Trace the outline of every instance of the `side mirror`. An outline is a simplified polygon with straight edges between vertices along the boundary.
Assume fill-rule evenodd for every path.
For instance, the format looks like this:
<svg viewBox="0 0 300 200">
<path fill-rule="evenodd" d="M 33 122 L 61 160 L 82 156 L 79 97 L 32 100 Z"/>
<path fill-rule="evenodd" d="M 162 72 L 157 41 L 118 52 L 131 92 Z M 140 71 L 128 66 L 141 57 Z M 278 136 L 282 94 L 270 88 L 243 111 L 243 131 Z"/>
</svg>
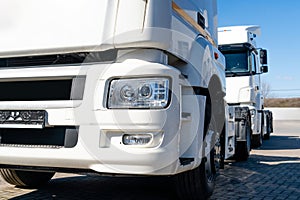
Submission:
<svg viewBox="0 0 300 200">
<path fill-rule="evenodd" d="M 267 62 L 267 50 L 263 49 L 261 49 L 260 52 L 260 63 L 263 65 L 269 64 Z"/>
<path fill-rule="evenodd" d="M 261 66 L 261 72 L 263 73 L 267 73 L 268 71 L 268 66 Z"/>
</svg>

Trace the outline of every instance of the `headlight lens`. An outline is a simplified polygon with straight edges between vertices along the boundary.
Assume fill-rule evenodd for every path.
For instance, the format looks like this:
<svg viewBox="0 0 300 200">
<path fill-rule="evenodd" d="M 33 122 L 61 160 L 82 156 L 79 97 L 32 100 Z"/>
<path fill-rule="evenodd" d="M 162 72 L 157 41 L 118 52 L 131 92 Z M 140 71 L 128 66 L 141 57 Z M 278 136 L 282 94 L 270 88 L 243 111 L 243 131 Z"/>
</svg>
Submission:
<svg viewBox="0 0 300 200">
<path fill-rule="evenodd" d="M 125 79 L 113 80 L 110 85 L 109 91 L 108 104 L 108 108 L 154 108 L 158 109 L 160 108 L 164 108 L 168 105 L 169 95 L 169 80 L 166 78 L 145 78 L 143 79 Z"/>
</svg>

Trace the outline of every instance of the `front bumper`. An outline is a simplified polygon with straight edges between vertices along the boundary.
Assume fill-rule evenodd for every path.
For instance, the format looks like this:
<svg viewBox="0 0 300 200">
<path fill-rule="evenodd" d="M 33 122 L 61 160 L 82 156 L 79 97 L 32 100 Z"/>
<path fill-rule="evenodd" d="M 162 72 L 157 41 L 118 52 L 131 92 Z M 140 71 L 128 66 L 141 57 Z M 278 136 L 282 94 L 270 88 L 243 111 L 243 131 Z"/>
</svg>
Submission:
<svg viewBox="0 0 300 200">
<path fill-rule="evenodd" d="M 78 139 L 77 144 L 71 148 L 62 147 L 56 148 L 48 148 L 47 146 L 9 145 L 1 144 L 0 149 L 0 165 L 43 167 L 79 169 L 91 169 L 98 172 L 120 174 L 167 175 L 173 174 L 178 172 L 180 167 L 179 156 L 180 158 L 179 143 L 181 125 L 180 96 L 180 75 L 178 71 L 171 67 L 159 64 L 140 62 L 134 62 L 107 64 L 97 64 L 75 67 L 74 74 L 86 75 L 86 79 L 83 100 L 57 101 L 9 102 L 0 102 L 0 109 L 37 110 L 43 109 L 47 111 L 46 127 L 77 127 Z M 171 103 L 167 108 L 154 110 L 120 109 L 107 109 L 106 104 L 109 81 L 115 78 L 128 77 L 158 77 L 168 77 L 172 82 Z M 133 133 L 152 133 L 156 139 L 149 146 L 128 146 L 123 144 L 122 139 L 122 135 Z M 57 76 L 61 75 L 62 68 L 57 71 Z M 30 73 L 26 74 L 28 77 L 32 76 Z M 46 73 L 38 76 L 47 76 Z M 19 129 L 21 135 L 23 129 Z"/>
</svg>

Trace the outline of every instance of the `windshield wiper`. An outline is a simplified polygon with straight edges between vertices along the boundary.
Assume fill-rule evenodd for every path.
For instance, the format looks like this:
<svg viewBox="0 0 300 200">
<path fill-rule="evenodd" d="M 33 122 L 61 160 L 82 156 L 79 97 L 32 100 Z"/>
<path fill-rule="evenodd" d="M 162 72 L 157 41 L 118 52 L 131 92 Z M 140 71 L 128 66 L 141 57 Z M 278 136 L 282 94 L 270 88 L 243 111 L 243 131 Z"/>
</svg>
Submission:
<svg viewBox="0 0 300 200">
<path fill-rule="evenodd" d="M 227 70 L 225 70 L 226 74 L 226 77 L 233 77 L 237 76 L 237 73 L 230 70 L 225 69 Z"/>
</svg>

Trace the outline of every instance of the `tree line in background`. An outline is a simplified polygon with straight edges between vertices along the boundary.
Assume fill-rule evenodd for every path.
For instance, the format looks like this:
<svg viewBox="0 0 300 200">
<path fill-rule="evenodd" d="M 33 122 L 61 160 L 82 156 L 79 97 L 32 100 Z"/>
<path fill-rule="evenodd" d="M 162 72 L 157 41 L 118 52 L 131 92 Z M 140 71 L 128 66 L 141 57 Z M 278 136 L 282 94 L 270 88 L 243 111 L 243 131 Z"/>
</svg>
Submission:
<svg viewBox="0 0 300 200">
<path fill-rule="evenodd" d="M 300 98 L 276 98 L 274 94 L 272 94 L 270 85 L 266 82 L 263 81 L 262 84 L 262 95 L 263 95 L 265 99 L 264 106 L 267 107 L 300 107 Z"/>
<path fill-rule="evenodd" d="M 300 98 L 266 98 L 264 103 L 265 107 L 300 107 Z"/>
</svg>

